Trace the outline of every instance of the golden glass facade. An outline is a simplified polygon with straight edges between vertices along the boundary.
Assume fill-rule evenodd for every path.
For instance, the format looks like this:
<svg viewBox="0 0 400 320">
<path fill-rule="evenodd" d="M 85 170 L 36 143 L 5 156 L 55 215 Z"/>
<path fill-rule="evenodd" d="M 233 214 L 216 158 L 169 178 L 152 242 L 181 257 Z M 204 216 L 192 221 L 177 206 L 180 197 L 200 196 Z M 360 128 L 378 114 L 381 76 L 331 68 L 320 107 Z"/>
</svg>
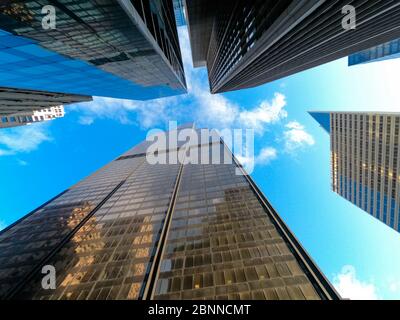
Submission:
<svg viewBox="0 0 400 320">
<path fill-rule="evenodd" d="M 235 161 L 230 164 L 149 164 L 143 151 L 146 144 L 142 143 L 33 213 L 0 234 L 0 270 L 1 298 L 34 299 L 277 299 L 337 299 L 336 293 L 286 227 L 282 227 L 276 215 L 255 188 L 249 177 L 236 174 L 237 165 Z M 43 276 L 41 269 L 43 265 L 53 265 L 56 270 L 56 289 L 43 289 L 41 283 Z M 220 141 L 210 144 L 192 146 L 190 150 L 199 151 L 217 145 L 223 158 L 232 158 L 230 151 Z M 165 151 L 170 154 L 177 151 Z"/>
<path fill-rule="evenodd" d="M 245 176 L 235 174 L 236 164 L 189 164 L 184 167 L 172 218 L 159 271 L 157 283 L 153 298 L 158 299 L 261 299 L 321 299 L 320 295 L 313 286 L 305 270 L 301 267 L 254 193 Z M 225 150 L 222 144 L 221 155 Z"/>
<path fill-rule="evenodd" d="M 55 291 L 43 290 L 34 293 L 33 298 L 43 299 L 138 299 L 158 238 L 169 203 L 177 175 L 178 165 L 148 165 L 142 156 L 138 161 L 142 162 L 138 171 L 131 175 L 126 181 L 109 199 L 85 224 L 48 264 L 56 266 L 56 270 L 63 270 L 58 274 L 57 281 L 58 286 Z M 40 283 L 35 279 L 32 283 L 31 288 L 40 288 Z M 28 288 L 29 295 L 32 290 Z"/>
</svg>

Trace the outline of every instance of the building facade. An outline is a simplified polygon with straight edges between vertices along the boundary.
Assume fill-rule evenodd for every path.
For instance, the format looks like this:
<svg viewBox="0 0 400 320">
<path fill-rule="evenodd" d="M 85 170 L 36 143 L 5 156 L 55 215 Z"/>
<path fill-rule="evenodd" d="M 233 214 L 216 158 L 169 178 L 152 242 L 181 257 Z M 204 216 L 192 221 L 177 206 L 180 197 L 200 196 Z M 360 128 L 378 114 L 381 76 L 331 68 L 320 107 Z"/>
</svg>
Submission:
<svg viewBox="0 0 400 320">
<path fill-rule="evenodd" d="M 158 149 L 156 153 L 170 159 L 167 164 L 153 163 L 147 159 L 151 142 L 144 141 L 93 174 L 54 198 L 4 230 L 0 234 L 0 297 L 4 299 L 258 299 L 339 299 L 338 295 L 282 220 L 256 186 L 249 176 L 235 174 L 244 171 L 218 136 L 204 143 L 179 143 Z M 185 157 L 204 152 L 209 155 L 210 149 L 232 162 L 217 164 L 205 161 L 198 164 L 182 161 L 170 161 L 176 156 Z M 42 288 L 42 267 L 52 265 L 56 271 L 56 286 L 55 290 Z M 189 126 L 168 132 L 176 136 L 183 128 L 196 132 Z"/>
<path fill-rule="evenodd" d="M 33 123 L 54 120 L 54 119 L 64 117 L 65 114 L 63 106 L 55 106 L 57 107 L 52 107 L 44 109 L 28 112 L 24 112 L 16 113 L 0 117 L 0 128 L 7 128 L 19 126 L 32 124 Z"/>
<path fill-rule="evenodd" d="M 101 96 L 139 100 L 145 100 L 186 93 L 186 86 L 172 0 L 156 0 L 150 1 L 108 0 L 104 1 L 88 0 L 59 0 L 55 1 L 37 0 L 28 1 L 16 0 L 0 2 L 0 86 L 24 89 L 94 96 Z"/>
<path fill-rule="evenodd" d="M 53 110 L 51 109 L 58 110 L 57 106 L 87 101 L 91 101 L 93 97 L 80 95 L 66 94 L 53 92 L 37 91 L 22 89 L 0 87 L 0 117 L 11 117 L 18 114 L 27 116 L 44 109 Z"/>
<path fill-rule="evenodd" d="M 399 131 L 400 123 L 400 113 L 389 113 L 325 112 L 312 112 L 311 114 L 330 135 L 331 151 L 332 190 L 346 199 L 397 231 L 400 231 L 400 157 L 399 153 L 400 139 Z"/>
<path fill-rule="evenodd" d="M 351 66 L 365 63 L 381 61 L 391 59 L 395 59 L 400 57 L 400 39 L 396 39 L 373 47 L 354 54 L 348 57 L 348 65 Z"/>
<path fill-rule="evenodd" d="M 194 66 L 207 66 L 211 92 L 216 93 L 252 87 L 272 81 L 311 68 L 400 37 L 400 25 L 398 21 L 398 15 L 400 11 L 400 1 L 381 1 L 320 1 L 316 0 L 304 1 L 281 0 L 277 1 L 253 0 L 185 0 L 186 17 L 188 26 Z M 349 28 L 349 13 L 346 8 L 349 3 L 354 8 L 356 15 L 355 28 Z"/>
<path fill-rule="evenodd" d="M 182 26 L 186 25 L 186 22 L 184 10 L 184 0 L 173 0 L 173 4 L 176 22 L 177 26 Z"/>
</svg>

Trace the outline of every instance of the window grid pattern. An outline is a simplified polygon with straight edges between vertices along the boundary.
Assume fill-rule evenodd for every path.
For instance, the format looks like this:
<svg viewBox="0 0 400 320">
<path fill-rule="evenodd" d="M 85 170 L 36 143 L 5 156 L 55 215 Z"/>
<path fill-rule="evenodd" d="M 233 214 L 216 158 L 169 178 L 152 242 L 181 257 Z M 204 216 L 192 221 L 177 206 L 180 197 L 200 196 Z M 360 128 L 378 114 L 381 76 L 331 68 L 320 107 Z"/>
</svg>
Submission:
<svg viewBox="0 0 400 320">
<path fill-rule="evenodd" d="M 92 300 L 157 298 L 202 299 L 315 299 L 330 297 L 322 287 L 330 285 L 311 270 L 310 259 L 289 237 L 276 221 L 272 222 L 272 213 L 260 201 L 246 177 L 238 175 L 229 150 L 219 142 L 186 146 L 186 158 L 209 150 L 209 164 L 149 164 L 143 152 L 143 143 L 126 152 L 133 157 L 117 159 L 91 176 L 83 180 L 55 199 L 0 234 L 0 296 L 24 299 L 88 299 Z M 56 290 L 41 289 L 42 265 L 53 265 L 56 269 Z M 220 164 L 211 163 L 217 149 L 221 159 Z M 178 153 L 174 150 L 167 150 L 167 154 Z M 323 283 L 316 281 L 316 275 Z"/>
<path fill-rule="evenodd" d="M 183 173 L 160 267 L 154 295 L 154 299 L 320 299 L 318 295 L 304 272 L 269 218 L 244 177 L 235 174 L 236 164 L 197 164 L 184 165 Z"/>
<path fill-rule="evenodd" d="M 186 92 L 180 52 L 173 53 L 177 48 L 165 45 L 158 53 L 153 45 L 157 45 L 157 41 L 150 42 L 142 33 L 117 1 L 78 0 L 56 1 L 57 29 L 43 30 L 41 8 L 49 2 L 42 0 L 35 1 L 16 1 L 0 5 L 0 16 L 4 16 L 0 38 L 0 59 L 4 63 L 0 65 L 0 85 L 18 84 L 21 88 L 102 96 L 108 96 L 143 100 Z M 176 28 L 174 20 L 172 24 L 166 24 L 164 28 Z M 168 32 L 169 36 L 176 35 L 176 30 Z M 162 11 L 164 16 L 170 13 Z M 133 10 L 133 6 L 127 1 Z M 165 55 L 165 60 L 161 55 Z"/>
<path fill-rule="evenodd" d="M 349 56 L 348 59 L 349 66 L 365 63 L 380 61 L 390 59 L 400 58 L 400 39 L 396 39 L 385 43 L 357 53 Z"/>
<path fill-rule="evenodd" d="M 400 37 L 398 21 L 400 14 L 400 4 L 397 0 L 379 1 L 368 1 L 354 0 L 347 3 L 354 6 L 357 12 L 357 28 L 353 30 L 344 30 L 342 26 L 342 1 L 289 1 L 237 0 L 233 1 L 187 0 L 188 21 L 194 50 L 195 65 L 207 61 L 210 86 L 212 94 L 253 87 L 285 77 L 349 55 Z M 197 46 L 196 41 L 205 41 Z M 248 14 L 250 19 L 244 22 Z M 212 15 L 212 21 L 206 18 Z M 193 21 L 193 29 L 190 22 Z"/>
<path fill-rule="evenodd" d="M 136 169 L 143 159 L 130 159 L 116 163 L 112 163 L 93 175 L 74 186 L 59 197 L 36 211 L 8 230 L 0 234 L 0 297 L 7 294 L 17 283 L 25 278 L 30 272 L 37 265 L 87 216 L 91 213 L 94 208 L 131 172 Z"/>
<path fill-rule="evenodd" d="M 332 184 L 333 190 L 362 209 L 396 230 L 400 230 L 399 214 L 400 210 L 400 201 L 399 197 L 400 191 L 400 164 L 399 156 L 400 134 L 400 116 L 395 114 L 372 114 L 350 113 L 331 113 L 331 136 Z"/>
<path fill-rule="evenodd" d="M 176 180 L 179 165 L 151 165 L 146 162 L 143 156 L 141 164 L 135 172 L 126 181 L 87 222 L 50 262 L 58 270 L 63 270 L 57 276 L 57 287 L 56 291 L 37 290 L 40 286 L 40 278 L 33 281 L 24 294 L 35 299 L 88 299 L 92 300 L 119 299 L 138 299 L 145 279 L 145 275 L 149 272 L 150 264 L 164 221 Z M 119 163 L 128 160 L 120 160 Z"/>
</svg>

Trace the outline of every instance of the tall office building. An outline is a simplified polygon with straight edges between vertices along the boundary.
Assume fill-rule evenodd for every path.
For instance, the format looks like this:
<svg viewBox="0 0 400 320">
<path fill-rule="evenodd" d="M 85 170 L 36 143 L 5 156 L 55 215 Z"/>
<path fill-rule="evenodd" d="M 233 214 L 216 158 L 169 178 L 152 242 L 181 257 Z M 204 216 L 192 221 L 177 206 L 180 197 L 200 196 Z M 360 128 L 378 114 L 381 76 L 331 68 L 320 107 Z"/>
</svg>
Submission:
<svg viewBox="0 0 400 320">
<path fill-rule="evenodd" d="M 54 119 L 64 117 L 65 114 L 63 106 L 55 106 L 57 107 L 52 107 L 44 109 L 27 112 L 20 112 L 12 114 L 0 116 L 0 128 L 7 128 L 25 125 L 29 125 L 33 123 L 54 120 Z"/>
<path fill-rule="evenodd" d="M 236 170 L 243 170 L 219 137 L 215 133 L 204 141 L 171 143 L 166 147 L 153 150 L 152 154 L 169 159 L 167 164 L 151 164 L 147 156 L 151 142 L 144 141 L 96 172 L 49 201 L 0 233 L 0 297 L 6 299 L 190 299 L 339 299 L 338 295 L 248 175 L 236 175 Z M 43 265 L 55 266 L 56 273 L 56 290 L 41 287 Z M 174 161 L 175 156 L 192 158 L 201 152 L 206 155 L 200 164 Z M 224 160 L 219 164 L 210 161 L 210 152 L 216 152 L 218 159 L 231 159 L 230 163 Z M 178 131 L 185 129 L 192 133 L 197 132 L 190 126 L 182 126 Z M 168 139 L 178 134 L 177 129 L 169 132 Z"/>
<path fill-rule="evenodd" d="M 0 116 L 6 117 L 18 114 L 32 114 L 33 112 L 56 107 L 60 105 L 64 105 L 92 100 L 91 96 L 86 96 L 51 92 L 37 91 L 21 89 L 8 88 L 0 87 Z"/>
<path fill-rule="evenodd" d="M 184 11 L 184 5 L 183 1 L 185 0 L 173 0 L 173 5 L 175 16 L 177 26 L 182 26 L 186 25 L 186 21 Z"/>
<path fill-rule="evenodd" d="M 144 100 L 179 94 L 186 92 L 186 86 L 179 44 L 172 0 L 139 0 L 135 1 L 125 0 L 31 0 L 6 0 L 0 2 L 0 86 L 24 89 L 94 96 L 103 96 L 139 100 Z"/>
<path fill-rule="evenodd" d="M 396 0 L 380 1 L 334 1 L 320 0 L 300 1 L 282 0 L 276 1 L 254 0 L 185 0 L 186 16 L 192 50 L 194 66 L 207 66 L 210 88 L 212 93 L 222 92 L 252 87 L 272 81 L 331 61 L 400 37 L 400 24 L 398 19 L 400 12 L 400 2 Z M 346 5 L 352 5 L 356 14 L 356 29 L 351 29 L 350 11 Z"/>
<path fill-rule="evenodd" d="M 400 39 L 396 39 L 373 47 L 351 55 L 348 58 L 348 65 L 350 66 L 372 62 L 376 62 L 385 60 L 392 59 L 400 58 Z"/>
<path fill-rule="evenodd" d="M 357 206 L 394 229 L 400 232 L 400 157 L 399 153 L 400 139 L 399 131 L 400 123 L 400 113 L 384 113 L 380 112 L 374 113 L 340 112 L 311 112 L 312 115 L 330 135 L 331 147 L 331 153 L 332 187 L 334 191 Z"/>
</svg>

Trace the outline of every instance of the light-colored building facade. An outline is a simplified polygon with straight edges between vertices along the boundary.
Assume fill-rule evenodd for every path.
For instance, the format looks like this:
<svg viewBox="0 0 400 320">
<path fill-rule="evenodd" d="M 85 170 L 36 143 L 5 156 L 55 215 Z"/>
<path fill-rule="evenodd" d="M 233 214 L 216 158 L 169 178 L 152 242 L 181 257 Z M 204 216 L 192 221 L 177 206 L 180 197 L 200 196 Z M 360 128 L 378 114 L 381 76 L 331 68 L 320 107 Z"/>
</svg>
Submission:
<svg viewBox="0 0 400 320">
<path fill-rule="evenodd" d="M 0 117 L 0 128 L 7 128 L 19 126 L 33 124 L 31 123 L 53 120 L 59 118 L 64 117 L 65 113 L 64 108 L 61 104 L 60 106 L 56 106 L 34 111 L 20 112 L 8 115 L 4 115 Z"/>
<path fill-rule="evenodd" d="M 399 153 L 400 137 L 399 133 L 400 119 L 400 113 L 386 113 L 380 112 L 372 113 L 350 112 L 312 112 L 310 113 L 330 135 L 331 151 L 332 190 L 337 193 L 395 230 L 400 231 L 400 158 Z"/>
</svg>

